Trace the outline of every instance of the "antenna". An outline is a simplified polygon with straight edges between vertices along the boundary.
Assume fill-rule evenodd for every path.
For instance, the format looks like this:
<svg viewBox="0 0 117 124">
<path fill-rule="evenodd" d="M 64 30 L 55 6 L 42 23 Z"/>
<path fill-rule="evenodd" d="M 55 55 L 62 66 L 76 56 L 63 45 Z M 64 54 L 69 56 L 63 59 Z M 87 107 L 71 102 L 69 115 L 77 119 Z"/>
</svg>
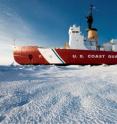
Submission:
<svg viewBox="0 0 117 124">
<path fill-rule="evenodd" d="M 15 48 L 16 44 L 16 39 L 14 39 L 13 42 L 13 48 Z"/>
</svg>

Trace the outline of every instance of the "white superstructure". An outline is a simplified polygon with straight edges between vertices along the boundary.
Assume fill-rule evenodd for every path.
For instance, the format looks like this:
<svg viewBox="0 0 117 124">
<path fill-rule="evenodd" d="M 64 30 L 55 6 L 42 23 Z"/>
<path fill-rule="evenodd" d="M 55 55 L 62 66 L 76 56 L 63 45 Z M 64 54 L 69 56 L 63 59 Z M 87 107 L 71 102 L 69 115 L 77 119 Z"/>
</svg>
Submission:
<svg viewBox="0 0 117 124">
<path fill-rule="evenodd" d="M 96 50 L 96 43 L 95 42 L 91 42 L 87 40 L 86 42 L 86 38 L 83 38 L 85 37 L 81 34 L 80 27 L 81 26 L 76 27 L 78 26 L 74 25 L 70 27 L 69 30 L 69 48 L 72 49 L 77 49 L 90 50 L 88 49 L 92 50 Z"/>
<path fill-rule="evenodd" d="M 109 42 L 112 44 L 112 49 L 113 51 L 117 51 L 117 39 L 113 39 Z"/>
<path fill-rule="evenodd" d="M 70 27 L 69 30 L 69 48 L 71 49 L 75 49 L 90 50 L 96 50 L 96 40 L 93 41 L 84 37 L 81 32 L 80 30 L 80 26 L 76 27 L 78 26 L 74 25 Z M 112 39 L 111 41 L 103 44 L 103 47 L 100 47 L 100 50 L 103 51 L 103 50 L 106 51 L 117 51 L 117 39 Z M 90 37 L 90 35 L 93 36 L 93 34 L 91 34 L 93 32 L 88 32 L 90 33 L 89 35 Z"/>
<path fill-rule="evenodd" d="M 69 30 L 69 45 L 70 49 L 87 49 L 84 43 L 84 37 L 85 36 L 81 35 L 80 28 L 80 26 L 76 27 L 76 25 L 74 25 L 70 27 Z"/>
<path fill-rule="evenodd" d="M 117 39 L 111 39 L 110 42 L 104 43 L 103 45 L 104 51 L 117 51 Z"/>
</svg>

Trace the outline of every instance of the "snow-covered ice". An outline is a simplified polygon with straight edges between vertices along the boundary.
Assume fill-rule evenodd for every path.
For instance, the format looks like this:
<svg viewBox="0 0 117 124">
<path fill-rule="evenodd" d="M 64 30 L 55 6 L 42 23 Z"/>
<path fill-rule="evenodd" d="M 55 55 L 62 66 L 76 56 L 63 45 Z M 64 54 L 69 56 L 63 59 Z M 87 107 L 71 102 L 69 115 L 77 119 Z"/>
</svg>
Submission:
<svg viewBox="0 0 117 124">
<path fill-rule="evenodd" d="M 0 123 L 3 124 L 116 124 L 117 122 L 117 65 L 108 66 L 104 65 L 96 66 L 91 66 L 66 66 L 65 67 L 61 66 L 0 66 Z"/>
</svg>

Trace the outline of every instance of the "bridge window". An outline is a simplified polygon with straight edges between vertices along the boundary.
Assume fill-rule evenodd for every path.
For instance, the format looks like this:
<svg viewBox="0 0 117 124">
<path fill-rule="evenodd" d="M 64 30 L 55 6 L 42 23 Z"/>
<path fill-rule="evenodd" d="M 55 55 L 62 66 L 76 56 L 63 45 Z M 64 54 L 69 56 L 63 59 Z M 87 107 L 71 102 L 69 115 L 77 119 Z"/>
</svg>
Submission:
<svg viewBox="0 0 117 124">
<path fill-rule="evenodd" d="M 72 31 L 72 33 L 78 33 L 80 31 Z"/>
</svg>

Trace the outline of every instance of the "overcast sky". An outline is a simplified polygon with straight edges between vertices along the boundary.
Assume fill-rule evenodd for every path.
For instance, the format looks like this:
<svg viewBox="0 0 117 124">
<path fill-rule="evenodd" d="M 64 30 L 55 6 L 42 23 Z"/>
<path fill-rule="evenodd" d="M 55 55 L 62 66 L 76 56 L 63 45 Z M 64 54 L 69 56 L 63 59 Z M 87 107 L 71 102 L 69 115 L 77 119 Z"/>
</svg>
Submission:
<svg viewBox="0 0 117 124">
<path fill-rule="evenodd" d="M 0 64 L 9 64 L 13 62 L 12 49 L 15 41 L 16 45 L 33 45 L 53 47 L 62 47 L 64 44 L 64 42 L 68 41 L 68 32 L 69 26 L 74 25 L 72 24 L 80 25 L 82 31 L 85 36 L 86 34 L 87 25 L 86 22 L 86 18 L 85 18 L 88 12 L 89 4 L 93 3 L 95 7 L 93 14 L 94 14 L 94 22 L 93 27 L 97 28 L 98 30 L 99 36 L 99 40 L 100 44 L 103 42 L 110 40 L 112 38 L 117 38 L 117 0 L 63 0 L 0 0 Z"/>
</svg>

